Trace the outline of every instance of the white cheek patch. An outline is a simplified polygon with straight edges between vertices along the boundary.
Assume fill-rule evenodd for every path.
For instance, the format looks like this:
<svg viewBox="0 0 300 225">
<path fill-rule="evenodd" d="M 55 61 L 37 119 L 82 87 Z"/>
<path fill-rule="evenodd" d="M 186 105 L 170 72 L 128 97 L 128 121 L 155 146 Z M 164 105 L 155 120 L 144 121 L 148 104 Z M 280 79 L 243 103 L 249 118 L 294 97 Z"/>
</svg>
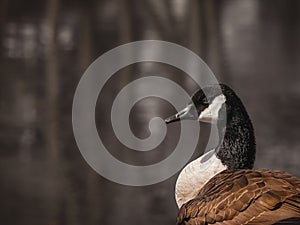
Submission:
<svg viewBox="0 0 300 225">
<path fill-rule="evenodd" d="M 203 110 L 199 116 L 198 120 L 202 122 L 205 122 L 214 123 L 218 120 L 219 114 L 219 112 L 223 104 L 225 103 L 226 99 L 224 95 L 222 94 L 218 96 L 217 96 L 208 107 L 204 110 Z"/>
</svg>

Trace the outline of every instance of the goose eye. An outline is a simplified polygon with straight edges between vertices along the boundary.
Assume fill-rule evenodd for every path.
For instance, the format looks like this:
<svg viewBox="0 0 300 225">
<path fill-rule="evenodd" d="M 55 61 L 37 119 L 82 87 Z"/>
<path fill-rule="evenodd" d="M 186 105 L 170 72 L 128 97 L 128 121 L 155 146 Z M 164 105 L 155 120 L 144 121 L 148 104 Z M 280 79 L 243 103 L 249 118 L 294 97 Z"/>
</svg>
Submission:
<svg viewBox="0 0 300 225">
<path fill-rule="evenodd" d="M 208 99 L 206 97 L 202 99 L 202 103 L 207 105 L 208 103 L 209 105 Z"/>
</svg>

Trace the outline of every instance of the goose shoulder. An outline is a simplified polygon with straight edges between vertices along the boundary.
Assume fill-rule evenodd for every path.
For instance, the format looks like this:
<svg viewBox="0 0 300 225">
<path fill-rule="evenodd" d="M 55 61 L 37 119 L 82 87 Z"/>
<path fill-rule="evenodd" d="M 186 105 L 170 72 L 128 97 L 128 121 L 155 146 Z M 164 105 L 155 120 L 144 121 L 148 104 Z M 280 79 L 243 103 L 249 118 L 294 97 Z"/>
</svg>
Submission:
<svg viewBox="0 0 300 225">
<path fill-rule="evenodd" d="M 210 224 L 221 225 L 225 224 L 229 225 L 252 224 L 252 225 L 261 224 L 267 225 L 290 218 L 296 217 L 300 218 L 300 180 L 286 172 L 270 170 L 239 170 L 235 171 L 225 170 L 212 178 L 205 184 L 196 197 L 183 205 L 180 210 L 177 219 L 177 224 L 194 225 L 192 224 L 203 225 Z"/>
</svg>

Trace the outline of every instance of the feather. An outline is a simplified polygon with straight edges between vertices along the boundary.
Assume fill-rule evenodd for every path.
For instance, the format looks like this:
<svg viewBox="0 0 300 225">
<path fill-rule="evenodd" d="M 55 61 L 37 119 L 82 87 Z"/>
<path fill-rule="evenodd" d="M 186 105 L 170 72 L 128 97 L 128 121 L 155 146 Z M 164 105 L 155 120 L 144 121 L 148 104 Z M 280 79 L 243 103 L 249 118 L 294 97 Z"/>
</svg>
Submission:
<svg viewBox="0 0 300 225">
<path fill-rule="evenodd" d="M 296 217 L 300 219 L 300 201 L 299 180 L 286 172 L 267 170 L 236 170 L 238 171 L 225 170 L 217 175 L 207 182 L 201 190 L 197 197 L 191 200 L 182 206 L 177 217 L 177 225 L 205 224 L 226 225 L 239 225 L 243 224 L 252 225 L 267 225 L 282 221 L 280 224 L 295 222 L 291 220 L 283 222 L 283 220 Z"/>
</svg>

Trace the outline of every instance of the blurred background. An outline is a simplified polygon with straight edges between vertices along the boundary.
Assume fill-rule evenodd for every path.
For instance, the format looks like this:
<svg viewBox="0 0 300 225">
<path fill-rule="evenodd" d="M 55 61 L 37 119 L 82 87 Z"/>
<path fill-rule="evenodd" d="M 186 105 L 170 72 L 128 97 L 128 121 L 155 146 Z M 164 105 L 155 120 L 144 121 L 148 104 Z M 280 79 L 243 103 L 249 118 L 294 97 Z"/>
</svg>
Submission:
<svg viewBox="0 0 300 225">
<path fill-rule="evenodd" d="M 100 55 L 117 46 L 136 40 L 155 39 L 173 42 L 189 48 L 200 56 L 211 68 L 219 81 L 232 87 L 244 102 L 254 124 L 257 140 L 256 168 L 274 168 L 288 171 L 300 177 L 300 41 L 300 1 L 260 0 L 140 0 L 29 0 L 25 1 L 11 0 L 0 0 L 0 85 L 0 177 L 0 224 L 23 225 L 42 225 L 151 224 L 174 224 L 177 211 L 174 195 L 174 186 L 178 174 L 161 183 L 144 187 L 129 187 L 113 183 L 101 177 L 89 167 L 82 157 L 76 145 L 72 130 L 71 116 L 73 95 L 84 70 Z M 115 157 L 132 164 L 141 165 L 157 162 L 167 157 L 175 146 L 180 133 L 178 124 L 172 125 L 163 143 L 156 149 L 146 153 L 138 153 L 123 146 L 114 135 L 109 119 L 113 99 L 124 86 L 137 78 L 155 74 L 160 74 L 175 81 L 191 94 L 197 89 L 197 85 L 180 71 L 173 67 L 158 63 L 142 63 L 124 68 L 111 78 L 100 93 L 96 110 L 98 132 Z M 148 122 L 154 116 L 165 117 L 176 111 L 166 102 L 160 99 L 148 98 L 137 103 L 130 116 L 130 123 L 133 133 L 142 139 L 149 135 Z M 204 131 L 194 158 L 203 151 L 207 137 Z M 204 125 L 203 130 L 209 131 L 209 127 Z"/>
</svg>

